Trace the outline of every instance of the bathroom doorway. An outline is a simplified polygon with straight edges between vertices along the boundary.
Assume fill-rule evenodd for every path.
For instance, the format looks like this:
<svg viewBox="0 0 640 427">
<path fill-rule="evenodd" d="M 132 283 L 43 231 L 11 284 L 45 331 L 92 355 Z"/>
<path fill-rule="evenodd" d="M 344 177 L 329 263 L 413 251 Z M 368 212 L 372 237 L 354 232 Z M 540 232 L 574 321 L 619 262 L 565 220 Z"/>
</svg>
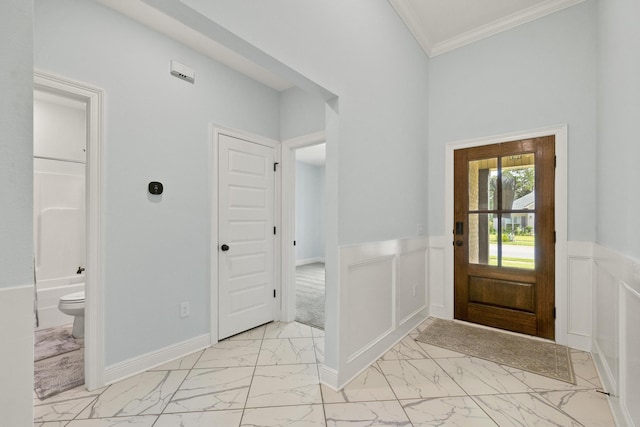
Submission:
<svg viewBox="0 0 640 427">
<path fill-rule="evenodd" d="M 84 384 L 84 294 L 86 262 L 86 162 L 87 140 L 87 106 L 86 101 L 47 91 L 36 89 L 34 93 L 34 116 L 33 187 L 34 261 L 34 277 L 36 289 L 36 323 L 34 357 L 34 386 L 36 394 L 40 399 L 45 399 L 62 391 Z"/>
<path fill-rule="evenodd" d="M 295 189 L 295 320 L 319 329 L 324 329 L 325 299 L 325 184 L 326 144 L 323 143 L 295 149 L 295 171 L 294 175 Z"/>
<path fill-rule="evenodd" d="M 83 371 L 85 387 L 91 390 L 104 386 L 104 333 L 102 298 L 101 165 L 102 153 L 103 91 L 84 83 L 36 70 L 34 76 L 34 277 L 36 285 L 34 309 L 34 332 L 71 324 L 78 316 L 64 315 L 58 307 L 61 296 L 75 296 L 66 301 L 72 306 L 73 314 L 78 314 L 79 295 L 74 295 L 84 290 L 84 322 L 80 321 L 84 328 L 84 337 L 78 345 L 84 344 L 84 362 L 79 370 Z"/>
</svg>

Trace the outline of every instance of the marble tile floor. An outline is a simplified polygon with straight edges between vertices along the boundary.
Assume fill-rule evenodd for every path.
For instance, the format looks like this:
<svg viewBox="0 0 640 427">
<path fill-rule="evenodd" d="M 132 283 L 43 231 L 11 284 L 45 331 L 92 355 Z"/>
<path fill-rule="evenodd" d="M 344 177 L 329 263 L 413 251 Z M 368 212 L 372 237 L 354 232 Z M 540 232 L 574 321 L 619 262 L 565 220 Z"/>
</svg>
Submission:
<svg viewBox="0 0 640 427">
<path fill-rule="evenodd" d="M 271 323 L 221 342 L 214 346 L 92 392 L 77 388 L 42 401 L 34 397 L 35 427 L 138 427 L 337 426 L 615 426 L 606 396 L 596 391 L 602 387 L 589 353 L 571 351 L 578 384 L 573 385 L 421 343 L 413 339 L 430 323 L 428 319 L 338 393 L 319 383 L 319 367 L 323 360 L 324 332 L 299 323 Z"/>
</svg>

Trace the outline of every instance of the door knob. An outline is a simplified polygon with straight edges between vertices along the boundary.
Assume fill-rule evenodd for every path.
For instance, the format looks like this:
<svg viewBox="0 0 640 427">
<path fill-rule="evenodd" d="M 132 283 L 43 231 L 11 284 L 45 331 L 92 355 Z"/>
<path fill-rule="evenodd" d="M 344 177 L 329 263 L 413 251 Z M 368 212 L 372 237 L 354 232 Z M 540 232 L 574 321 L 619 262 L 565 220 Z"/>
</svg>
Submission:
<svg viewBox="0 0 640 427">
<path fill-rule="evenodd" d="M 457 240 L 455 244 L 457 245 L 455 246 L 462 246 L 463 244 L 464 243 L 460 240 Z"/>
<path fill-rule="evenodd" d="M 226 244 L 222 244 L 224 245 L 221 245 L 220 249 L 225 252 L 229 250 L 231 248 Z"/>
</svg>

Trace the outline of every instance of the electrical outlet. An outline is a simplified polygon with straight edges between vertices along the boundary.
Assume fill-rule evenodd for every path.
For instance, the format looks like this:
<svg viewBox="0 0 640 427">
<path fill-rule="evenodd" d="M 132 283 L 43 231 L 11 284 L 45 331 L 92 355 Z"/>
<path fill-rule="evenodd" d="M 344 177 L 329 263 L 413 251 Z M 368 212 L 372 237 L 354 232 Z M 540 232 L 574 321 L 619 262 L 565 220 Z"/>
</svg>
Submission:
<svg viewBox="0 0 640 427">
<path fill-rule="evenodd" d="M 189 302 L 182 302 L 180 305 L 180 317 L 183 318 L 188 317 L 190 314 L 190 309 Z"/>
<path fill-rule="evenodd" d="M 419 236 L 423 236 L 424 234 L 424 227 L 422 223 L 418 223 L 417 226 L 417 235 Z"/>
<path fill-rule="evenodd" d="M 416 286 L 414 283 L 412 293 L 415 298 L 416 295 Z"/>
</svg>

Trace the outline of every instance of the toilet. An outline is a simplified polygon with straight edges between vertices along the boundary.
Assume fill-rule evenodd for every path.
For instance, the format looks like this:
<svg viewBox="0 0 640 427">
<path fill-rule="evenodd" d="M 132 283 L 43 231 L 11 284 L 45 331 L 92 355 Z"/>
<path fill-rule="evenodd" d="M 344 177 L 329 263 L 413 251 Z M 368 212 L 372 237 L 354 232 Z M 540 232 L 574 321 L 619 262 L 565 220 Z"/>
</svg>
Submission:
<svg viewBox="0 0 640 427">
<path fill-rule="evenodd" d="M 63 313 L 74 317 L 72 336 L 75 338 L 84 338 L 84 320 L 85 298 L 85 291 L 81 291 L 62 296 L 59 300 L 58 308 Z"/>
</svg>

